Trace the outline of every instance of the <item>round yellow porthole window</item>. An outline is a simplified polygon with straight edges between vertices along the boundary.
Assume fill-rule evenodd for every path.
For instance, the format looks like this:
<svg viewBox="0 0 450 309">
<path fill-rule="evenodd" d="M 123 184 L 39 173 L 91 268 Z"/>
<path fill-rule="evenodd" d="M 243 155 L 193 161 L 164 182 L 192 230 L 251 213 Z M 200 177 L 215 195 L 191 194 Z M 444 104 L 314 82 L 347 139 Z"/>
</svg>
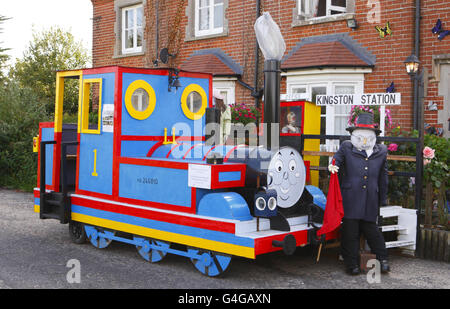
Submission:
<svg viewBox="0 0 450 309">
<path fill-rule="evenodd" d="M 191 84 L 185 88 L 182 94 L 181 99 L 181 106 L 184 113 L 186 117 L 192 120 L 197 120 L 202 118 L 205 113 L 207 106 L 208 99 L 206 93 L 202 87 L 196 84 Z"/>
<path fill-rule="evenodd" d="M 142 80 L 137 80 L 132 82 L 127 89 L 125 96 L 125 102 L 126 108 L 131 117 L 139 120 L 143 120 L 149 117 L 153 112 L 155 108 L 156 100 L 155 92 L 154 91 L 150 84 Z"/>
</svg>

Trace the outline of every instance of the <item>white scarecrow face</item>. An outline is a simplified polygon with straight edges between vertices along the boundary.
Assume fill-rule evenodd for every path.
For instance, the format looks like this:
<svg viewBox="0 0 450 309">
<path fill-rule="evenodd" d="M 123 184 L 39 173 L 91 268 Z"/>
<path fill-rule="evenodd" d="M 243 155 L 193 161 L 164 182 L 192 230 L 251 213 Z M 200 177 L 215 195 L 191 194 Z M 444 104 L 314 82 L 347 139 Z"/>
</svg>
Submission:
<svg viewBox="0 0 450 309">
<path fill-rule="evenodd" d="M 373 130 L 365 129 L 356 129 L 352 132 L 351 137 L 351 141 L 354 147 L 361 151 L 363 150 L 372 152 L 376 142 L 376 135 L 374 131 Z"/>
<path fill-rule="evenodd" d="M 306 179 L 306 175 L 304 163 L 299 153 L 295 149 L 288 147 L 283 147 L 274 156 L 269 164 L 267 180 L 268 184 L 268 189 L 276 190 L 277 194 L 277 206 L 284 208 L 288 208 L 294 205 L 300 198 L 304 189 Z"/>
</svg>

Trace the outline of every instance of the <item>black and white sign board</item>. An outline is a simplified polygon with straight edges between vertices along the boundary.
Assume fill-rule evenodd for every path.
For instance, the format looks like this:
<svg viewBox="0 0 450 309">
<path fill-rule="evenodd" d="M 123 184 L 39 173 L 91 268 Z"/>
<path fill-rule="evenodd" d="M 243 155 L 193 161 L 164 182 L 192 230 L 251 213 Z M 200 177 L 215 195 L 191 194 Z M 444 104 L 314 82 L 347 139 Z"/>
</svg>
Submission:
<svg viewBox="0 0 450 309">
<path fill-rule="evenodd" d="M 350 94 L 328 95 L 318 95 L 316 98 L 316 106 L 327 106 L 346 105 L 353 106 L 351 105 L 374 106 L 401 105 L 401 93 L 374 93 L 370 94 Z"/>
</svg>

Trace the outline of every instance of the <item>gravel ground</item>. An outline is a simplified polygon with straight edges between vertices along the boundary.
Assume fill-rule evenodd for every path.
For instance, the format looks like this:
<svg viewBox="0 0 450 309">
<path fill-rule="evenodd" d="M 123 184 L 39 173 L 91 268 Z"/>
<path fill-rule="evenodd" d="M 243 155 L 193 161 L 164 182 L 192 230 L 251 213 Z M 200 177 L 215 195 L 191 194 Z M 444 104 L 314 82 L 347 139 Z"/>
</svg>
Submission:
<svg viewBox="0 0 450 309">
<path fill-rule="evenodd" d="M 324 250 L 320 262 L 316 264 L 314 258 L 315 252 L 308 248 L 298 249 L 293 256 L 286 256 L 280 253 L 267 254 L 254 260 L 239 258 L 234 259 L 226 275 L 220 279 L 203 276 L 195 269 L 187 258 L 169 255 L 161 262 L 153 264 L 145 262 L 137 253 L 136 249 L 130 245 L 114 242 L 107 249 L 98 249 L 88 244 L 76 245 L 70 241 L 67 225 L 61 225 L 57 220 L 41 220 L 33 210 L 33 195 L 0 188 L 0 289 L 49 288 L 87 288 L 98 289 L 102 288 L 123 289 L 322 289 L 326 288 L 331 289 L 450 289 L 450 264 L 395 255 L 391 255 L 392 272 L 387 275 L 381 275 L 381 283 L 369 283 L 366 275 L 351 277 L 344 273 L 342 263 L 337 258 L 337 249 Z M 75 259 L 80 263 L 80 283 L 68 283 L 67 276 L 73 268 L 67 266 L 68 262 Z"/>
</svg>

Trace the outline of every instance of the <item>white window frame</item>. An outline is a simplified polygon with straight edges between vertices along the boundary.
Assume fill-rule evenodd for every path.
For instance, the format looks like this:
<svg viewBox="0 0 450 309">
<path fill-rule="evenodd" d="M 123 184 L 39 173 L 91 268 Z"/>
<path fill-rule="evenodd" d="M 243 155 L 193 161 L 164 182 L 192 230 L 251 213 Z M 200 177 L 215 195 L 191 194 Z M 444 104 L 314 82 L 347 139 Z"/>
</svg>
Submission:
<svg viewBox="0 0 450 309">
<path fill-rule="evenodd" d="M 331 0 L 326 0 L 326 15 L 322 16 L 314 17 L 312 11 L 312 6 L 313 8 L 312 2 L 313 0 L 297 0 L 298 14 L 299 15 L 306 17 L 308 19 L 315 19 L 326 18 L 343 14 L 346 14 L 348 11 L 347 4 L 346 7 L 337 6 L 333 6 Z M 332 15 L 330 11 L 337 11 L 341 13 Z M 304 7 L 302 7 L 302 2 L 304 1 Z"/>
<path fill-rule="evenodd" d="M 224 102 L 225 104 L 230 105 L 235 103 L 235 94 L 236 82 L 236 78 L 214 78 L 213 81 L 213 90 L 217 90 L 221 92 L 226 92 L 227 94 L 227 102 Z"/>
<path fill-rule="evenodd" d="M 200 0 L 195 0 L 195 27 L 194 25 L 195 32 L 195 36 L 198 37 L 210 35 L 219 34 L 223 32 L 223 27 L 225 20 L 224 16 L 225 14 L 224 9 L 225 11 L 224 1 L 219 4 L 215 4 L 215 0 L 209 0 L 209 5 L 204 7 L 200 8 Z M 200 14 L 200 9 L 205 9 L 203 8 L 208 8 L 210 13 L 209 16 L 209 28 L 204 30 L 200 30 L 199 24 Z M 222 10 L 223 14 L 222 19 L 222 27 L 214 28 L 214 15 L 216 6 L 223 6 Z"/>
<path fill-rule="evenodd" d="M 326 87 L 326 94 L 334 94 L 336 86 L 354 86 L 355 94 L 360 93 L 364 93 L 364 73 L 372 73 L 372 69 L 368 68 L 366 69 L 326 69 L 321 71 L 316 69 L 303 71 L 292 71 L 287 73 L 283 73 L 282 76 L 286 76 L 287 94 L 291 96 L 293 88 L 306 88 L 309 100 L 310 102 L 312 99 L 312 87 Z M 336 135 L 336 112 L 334 106 L 326 106 L 326 115 L 321 115 L 321 117 L 325 117 L 326 122 L 325 135 Z M 328 141 L 321 149 L 328 151 L 336 151 L 338 146 L 338 142 Z"/>
<path fill-rule="evenodd" d="M 137 47 L 137 33 L 138 29 L 144 29 L 144 24 L 137 26 L 137 13 L 139 8 L 142 8 L 142 23 L 144 23 L 144 10 L 142 4 L 135 5 L 121 8 L 122 18 L 121 26 L 122 48 L 122 54 L 129 54 L 142 52 L 144 39 L 142 36 L 142 45 Z M 133 26 L 127 29 L 125 28 L 126 20 L 126 11 L 132 11 L 134 15 L 134 22 Z M 133 48 L 126 48 L 126 31 L 131 29 L 133 30 Z M 143 36 L 145 31 L 142 31 Z"/>
</svg>

